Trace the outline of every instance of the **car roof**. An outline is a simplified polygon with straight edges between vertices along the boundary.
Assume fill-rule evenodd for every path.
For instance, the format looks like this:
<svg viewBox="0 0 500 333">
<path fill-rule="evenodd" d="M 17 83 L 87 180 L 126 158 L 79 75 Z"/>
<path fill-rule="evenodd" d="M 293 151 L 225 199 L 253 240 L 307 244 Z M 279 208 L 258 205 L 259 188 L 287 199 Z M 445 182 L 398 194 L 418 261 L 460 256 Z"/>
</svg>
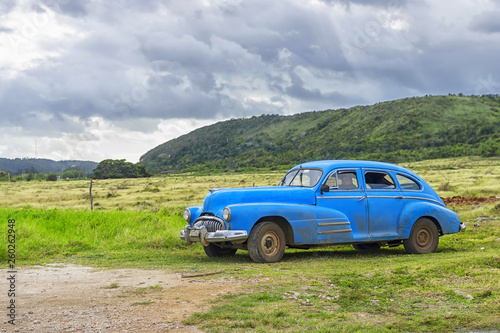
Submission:
<svg viewBox="0 0 500 333">
<path fill-rule="evenodd" d="M 417 176 L 414 172 L 398 165 L 382 162 L 373 161 L 357 160 L 321 160 L 317 161 L 312 161 L 300 164 L 293 168 L 301 167 L 304 168 L 320 168 L 326 170 L 334 168 L 366 168 L 383 169 L 395 171 L 404 172 L 412 175 Z"/>
</svg>

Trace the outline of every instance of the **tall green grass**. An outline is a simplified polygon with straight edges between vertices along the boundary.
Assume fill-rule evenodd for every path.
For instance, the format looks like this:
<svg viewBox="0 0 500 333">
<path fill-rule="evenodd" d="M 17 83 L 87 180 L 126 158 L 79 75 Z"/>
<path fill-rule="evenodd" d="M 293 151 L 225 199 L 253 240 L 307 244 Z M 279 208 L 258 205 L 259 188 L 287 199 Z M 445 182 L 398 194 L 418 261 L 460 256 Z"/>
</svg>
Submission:
<svg viewBox="0 0 500 333">
<path fill-rule="evenodd" d="M 16 244 L 16 259 L 18 263 L 31 263 L 42 262 L 52 258 L 66 258 L 74 256 L 85 256 L 120 257 L 124 260 L 131 257 L 139 258 L 141 254 L 160 255 L 166 251 L 181 247 L 183 243 L 178 236 L 185 223 L 182 217 L 163 211 L 158 213 L 114 211 L 84 211 L 53 209 L 20 209 L 0 208 L 0 220 L 5 227 L 1 237 L 1 248 L 0 255 L 1 265 L 5 265 L 7 261 L 7 221 L 15 218 Z"/>
</svg>

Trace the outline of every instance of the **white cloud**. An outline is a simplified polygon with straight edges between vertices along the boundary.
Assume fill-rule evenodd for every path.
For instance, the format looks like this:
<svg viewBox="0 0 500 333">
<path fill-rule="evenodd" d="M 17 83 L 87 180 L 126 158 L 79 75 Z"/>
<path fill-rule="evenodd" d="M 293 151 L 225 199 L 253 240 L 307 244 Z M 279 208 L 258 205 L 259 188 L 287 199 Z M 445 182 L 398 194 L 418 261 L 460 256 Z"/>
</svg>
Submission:
<svg viewBox="0 0 500 333">
<path fill-rule="evenodd" d="M 50 158 L 57 160 L 65 160 L 70 159 L 99 161 L 109 158 L 123 158 L 133 162 L 138 162 L 140 156 L 149 150 L 162 143 L 187 133 L 191 130 L 211 124 L 214 120 L 206 121 L 188 118 L 184 119 L 152 120 L 155 124 L 151 131 L 145 132 L 117 126 L 116 123 L 99 117 L 92 117 L 83 123 L 83 131 L 79 133 L 60 132 L 57 136 L 52 137 L 27 133 L 20 127 L 11 127 L 3 129 L 0 135 L 0 156 L 9 158 L 26 157 Z"/>
</svg>

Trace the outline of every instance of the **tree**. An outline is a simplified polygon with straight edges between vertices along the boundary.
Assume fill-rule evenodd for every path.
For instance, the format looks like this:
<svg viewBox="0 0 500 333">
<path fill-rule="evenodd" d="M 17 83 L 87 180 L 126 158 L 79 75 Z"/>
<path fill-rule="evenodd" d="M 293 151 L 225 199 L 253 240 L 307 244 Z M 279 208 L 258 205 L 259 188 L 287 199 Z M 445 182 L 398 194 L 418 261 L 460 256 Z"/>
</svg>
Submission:
<svg viewBox="0 0 500 333">
<path fill-rule="evenodd" d="M 133 178 L 148 177 L 152 175 L 146 171 L 144 166 L 138 164 L 134 164 L 123 159 L 117 160 L 107 159 L 100 162 L 96 168 L 93 173 L 93 177 L 97 179 L 122 178 Z"/>
</svg>

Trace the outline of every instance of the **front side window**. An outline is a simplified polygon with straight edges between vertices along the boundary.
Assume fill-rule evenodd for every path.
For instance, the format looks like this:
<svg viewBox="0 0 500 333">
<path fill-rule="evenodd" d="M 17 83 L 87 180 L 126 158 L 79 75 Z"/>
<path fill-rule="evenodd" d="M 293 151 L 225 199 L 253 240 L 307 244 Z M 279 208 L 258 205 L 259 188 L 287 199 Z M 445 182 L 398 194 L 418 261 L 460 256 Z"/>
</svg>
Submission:
<svg viewBox="0 0 500 333">
<path fill-rule="evenodd" d="M 308 187 L 312 187 L 316 185 L 319 181 L 323 173 L 321 170 L 315 169 L 297 169 L 289 172 L 283 179 L 278 186 L 287 186 Z"/>
<path fill-rule="evenodd" d="M 365 174 L 365 178 L 367 189 L 395 189 L 396 187 L 394 181 L 390 175 L 388 173 L 384 172 L 366 172 Z"/>
<path fill-rule="evenodd" d="M 338 189 L 342 189 L 346 190 L 359 188 L 357 176 L 355 171 L 349 170 L 350 171 L 344 170 L 346 171 L 339 171 L 335 172 L 329 177 L 325 183 L 329 186 L 331 190 Z"/>
<path fill-rule="evenodd" d="M 396 175 L 398 181 L 400 185 L 403 190 L 420 190 L 421 188 L 419 184 L 417 182 L 410 178 L 399 174 Z"/>
</svg>

